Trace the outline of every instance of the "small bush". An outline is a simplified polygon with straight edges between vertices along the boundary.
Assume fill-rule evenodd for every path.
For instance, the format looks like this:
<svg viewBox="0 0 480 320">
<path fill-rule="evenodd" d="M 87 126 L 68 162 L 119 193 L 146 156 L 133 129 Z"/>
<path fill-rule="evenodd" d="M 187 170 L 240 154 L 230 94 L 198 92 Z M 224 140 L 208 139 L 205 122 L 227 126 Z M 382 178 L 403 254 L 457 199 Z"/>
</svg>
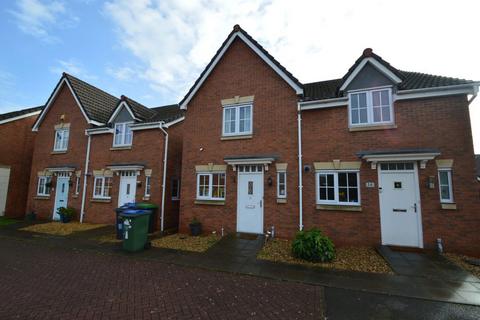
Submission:
<svg viewBox="0 0 480 320">
<path fill-rule="evenodd" d="M 314 228 L 307 231 L 302 231 L 298 232 L 292 244 L 292 252 L 295 257 L 298 258 L 313 262 L 327 262 L 332 261 L 335 257 L 335 248 L 333 242 L 318 229 Z"/>
<path fill-rule="evenodd" d="M 76 216 L 76 210 L 74 208 L 70 207 L 64 208 L 66 207 L 61 207 L 57 209 L 57 212 L 61 217 L 62 215 L 67 217 L 72 218 Z"/>
</svg>

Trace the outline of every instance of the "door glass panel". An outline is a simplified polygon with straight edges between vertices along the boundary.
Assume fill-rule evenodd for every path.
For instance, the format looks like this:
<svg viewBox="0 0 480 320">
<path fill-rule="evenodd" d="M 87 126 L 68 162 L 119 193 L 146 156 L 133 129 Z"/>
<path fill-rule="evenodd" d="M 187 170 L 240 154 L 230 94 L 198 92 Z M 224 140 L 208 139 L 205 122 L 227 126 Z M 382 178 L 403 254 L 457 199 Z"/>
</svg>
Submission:
<svg viewBox="0 0 480 320">
<path fill-rule="evenodd" d="M 126 194 L 129 195 L 130 193 L 130 184 L 127 184 L 126 187 Z"/>
<path fill-rule="evenodd" d="M 253 181 L 248 181 L 248 195 L 253 195 Z"/>
<path fill-rule="evenodd" d="M 64 193 L 65 193 L 65 183 L 62 183 L 62 187 L 61 192 Z"/>
</svg>

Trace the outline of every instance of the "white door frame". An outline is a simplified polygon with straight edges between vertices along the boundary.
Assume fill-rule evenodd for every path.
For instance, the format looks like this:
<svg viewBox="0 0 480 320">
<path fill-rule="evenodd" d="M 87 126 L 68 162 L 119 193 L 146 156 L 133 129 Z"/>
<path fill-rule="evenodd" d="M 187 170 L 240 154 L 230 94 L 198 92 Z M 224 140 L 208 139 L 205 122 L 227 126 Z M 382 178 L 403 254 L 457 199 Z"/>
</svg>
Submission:
<svg viewBox="0 0 480 320">
<path fill-rule="evenodd" d="M 61 207 L 67 207 L 68 205 L 69 191 L 69 182 L 70 178 L 69 173 L 60 173 L 60 171 L 57 175 L 55 190 L 55 196 L 53 209 L 52 216 L 52 220 L 56 220 L 55 219 L 56 212 L 60 206 L 57 207 L 57 201 L 60 199 L 57 199 L 59 190 L 59 184 L 62 180 L 66 182 L 66 189 L 65 191 L 66 197 L 64 205 Z"/>
<path fill-rule="evenodd" d="M 134 181 L 132 190 L 130 190 L 133 195 L 134 202 L 135 200 L 136 202 L 137 176 L 137 172 L 135 171 L 122 171 L 119 173 L 120 177 L 118 193 L 118 205 L 119 207 L 123 205 L 124 204 L 122 200 L 122 181 L 129 180 L 130 180 Z"/>
<path fill-rule="evenodd" d="M 241 204 L 240 199 L 240 187 L 239 189 L 240 176 L 245 176 L 252 175 L 261 176 L 261 188 L 262 192 L 260 209 L 261 207 L 261 232 L 257 234 L 264 234 L 264 193 L 265 193 L 264 188 L 264 172 L 262 164 L 245 164 L 244 166 L 256 166 L 257 168 L 262 167 L 262 171 L 252 172 L 241 172 L 238 165 L 237 168 L 237 202 L 236 225 L 236 232 L 247 232 L 245 231 L 239 230 L 240 205 Z"/>
<path fill-rule="evenodd" d="M 418 165 L 417 161 L 414 161 L 414 167 L 415 195 L 416 199 L 415 199 L 417 206 L 417 221 L 418 243 L 418 248 L 424 248 L 423 237 L 422 214 L 421 201 L 419 179 Z M 382 182 L 381 165 L 380 161 L 377 165 L 378 181 L 378 187 L 380 187 Z M 379 211 L 380 219 L 382 219 L 381 208 L 381 197 L 379 191 L 378 195 L 379 199 Z M 399 160 L 397 161 L 390 161 L 393 162 L 411 162 L 409 161 Z M 382 245 L 386 245 L 385 244 L 381 231 Z M 382 224 L 380 220 L 380 229 L 382 228 Z M 382 163 L 388 163 L 387 161 Z M 401 172 L 403 171 L 398 171 Z"/>
<path fill-rule="evenodd" d="M 1 194 L 0 197 L 5 198 L 0 200 L 1 201 L 3 201 L 0 204 L 0 216 L 4 216 L 5 214 L 6 205 L 8 200 L 9 183 L 10 181 L 11 168 L 9 167 L 5 167 L 1 166 L 0 169 L 1 170 L 5 170 L 7 171 L 7 175 L 5 192 L 2 196 Z"/>
</svg>

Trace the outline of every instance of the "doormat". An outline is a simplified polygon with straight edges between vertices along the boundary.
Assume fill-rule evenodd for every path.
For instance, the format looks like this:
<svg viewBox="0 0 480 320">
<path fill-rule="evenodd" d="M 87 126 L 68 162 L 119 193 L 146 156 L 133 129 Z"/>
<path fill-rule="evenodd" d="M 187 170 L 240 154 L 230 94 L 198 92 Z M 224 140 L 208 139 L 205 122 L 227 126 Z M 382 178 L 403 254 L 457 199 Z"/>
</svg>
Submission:
<svg viewBox="0 0 480 320">
<path fill-rule="evenodd" d="M 237 237 L 241 239 L 248 240 L 256 240 L 258 239 L 258 235 L 257 234 L 241 233 L 237 233 Z"/>
</svg>

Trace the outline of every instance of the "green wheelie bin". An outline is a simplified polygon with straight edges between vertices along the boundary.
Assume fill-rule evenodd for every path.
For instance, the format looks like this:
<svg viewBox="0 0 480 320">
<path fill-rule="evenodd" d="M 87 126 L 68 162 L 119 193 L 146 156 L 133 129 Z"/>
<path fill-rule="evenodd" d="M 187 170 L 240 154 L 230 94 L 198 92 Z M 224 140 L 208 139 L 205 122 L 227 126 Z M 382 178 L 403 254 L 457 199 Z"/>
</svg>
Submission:
<svg viewBox="0 0 480 320">
<path fill-rule="evenodd" d="M 136 252 L 141 251 L 147 246 L 148 232 L 149 222 L 151 211 L 149 210 L 126 210 L 119 215 L 123 218 L 123 249 L 130 252 Z"/>
<path fill-rule="evenodd" d="M 138 202 L 140 203 L 135 203 L 135 209 L 148 210 L 152 211 L 151 212 L 149 223 L 148 232 L 152 234 L 155 230 L 155 223 L 158 218 L 157 217 L 158 206 L 154 204 L 150 203 L 142 202 Z"/>
</svg>

